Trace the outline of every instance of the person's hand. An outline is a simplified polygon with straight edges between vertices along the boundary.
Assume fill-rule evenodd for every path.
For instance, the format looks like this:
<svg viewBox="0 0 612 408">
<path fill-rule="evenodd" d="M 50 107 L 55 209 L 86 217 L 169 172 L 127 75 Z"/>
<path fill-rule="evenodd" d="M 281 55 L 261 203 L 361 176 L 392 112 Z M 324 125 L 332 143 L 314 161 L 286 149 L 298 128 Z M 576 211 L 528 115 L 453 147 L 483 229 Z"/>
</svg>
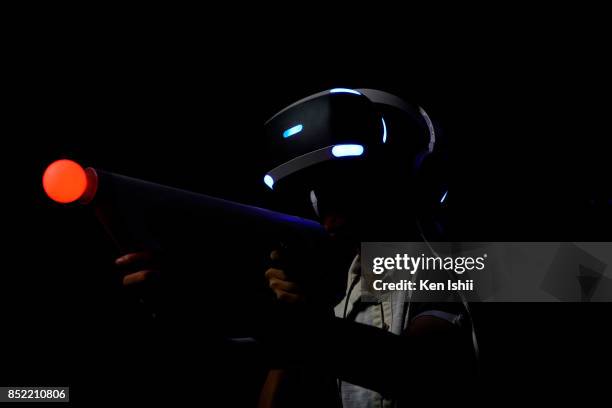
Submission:
<svg viewBox="0 0 612 408">
<path fill-rule="evenodd" d="M 122 276 L 122 283 L 124 287 L 130 287 L 139 286 L 144 283 L 150 281 L 159 275 L 160 269 L 159 259 L 158 255 L 151 251 L 142 251 L 127 254 L 120 257 L 115 260 L 115 264 L 120 271 Z"/>
<path fill-rule="evenodd" d="M 284 270 L 279 268 L 269 268 L 265 273 L 268 284 L 276 296 L 279 301 L 289 304 L 294 304 L 304 302 L 304 295 L 298 285 L 288 279 Z M 270 259 L 278 264 L 282 259 L 280 250 L 273 250 L 270 255 Z"/>
</svg>

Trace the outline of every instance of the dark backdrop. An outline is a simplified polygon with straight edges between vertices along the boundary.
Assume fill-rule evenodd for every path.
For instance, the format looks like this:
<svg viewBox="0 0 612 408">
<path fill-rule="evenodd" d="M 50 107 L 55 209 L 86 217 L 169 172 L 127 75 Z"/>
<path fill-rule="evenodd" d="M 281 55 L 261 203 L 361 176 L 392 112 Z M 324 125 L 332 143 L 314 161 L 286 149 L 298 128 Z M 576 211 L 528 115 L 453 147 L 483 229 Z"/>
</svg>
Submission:
<svg viewBox="0 0 612 408">
<path fill-rule="evenodd" d="M 426 108 L 452 140 L 456 171 L 450 204 L 466 240 L 610 240 L 610 211 L 609 152 L 606 148 L 609 103 L 598 98 L 609 90 L 604 58 L 595 42 L 568 41 L 563 31 L 541 37 L 478 33 L 466 37 L 446 36 L 429 44 L 401 30 L 381 39 L 342 31 L 287 39 L 281 31 L 262 38 L 254 33 L 220 41 L 218 33 L 180 28 L 175 30 L 133 29 L 118 31 L 103 24 L 90 28 L 86 22 L 73 29 L 51 24 L 36 30 L 28 25 L 15 29 L 11 45 L 11 89 L 3 151 L 5 239 L 1 286 L 2 348 L 1 384 L 14 385 L 71 384 L 74 399 L 90 398 L 96 393 L 130 393 L 131 387 L 174 370 L 202 385 L 207 367 L 163 346 L 182 344 L 181 339 L 166 340 L 138 314 L 137 306 L 121 292 L 111 264 L 116 253 L 92 217 L 84 210 L 68 211 L 49 202 L 42 194 L 40 178 L 45 166 L 57 158 L 66 157 L 107 170 L 250 203 L 263 203 L 261 124 L 276 111 L 299 98 L 332 87 L 374 87 L 395 93 Z M 505 386 L 533 388 L 533 380 L 550 378 L 575 384 L 599 379 L 596 368 L 610 366 L 609 304 L 478 304 L 473 307 L 487 379 Z M 248 361 L 225 356 L 233 387 L 244 389 L 243 398 L 257 388 L 258 371 L 248 367 Z M 192 375 L 181 372 L 188 367 L 197 369 Z M 210 330 L 205 321 L 193 323 Z"/>
</svg>

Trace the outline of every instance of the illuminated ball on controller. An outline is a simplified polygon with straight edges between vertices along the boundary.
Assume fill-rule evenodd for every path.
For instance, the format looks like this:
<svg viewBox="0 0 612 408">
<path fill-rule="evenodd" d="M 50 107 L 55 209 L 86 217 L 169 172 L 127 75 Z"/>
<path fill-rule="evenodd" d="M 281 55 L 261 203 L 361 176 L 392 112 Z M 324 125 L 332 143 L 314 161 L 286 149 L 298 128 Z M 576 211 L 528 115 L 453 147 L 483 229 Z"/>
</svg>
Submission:
<svg viewBox="0 0 612 408">
<path fill-rule="evenodd" d="M 85 170 L 76 162 L 69 160 L 58 160 L 48 166 L 43 175 L 43 186 L 44 190 L 49 197 L 56 202 L 65 204 L 76 201 L 82 197 L 87 188 L 87 178 Z"/>
</svg>

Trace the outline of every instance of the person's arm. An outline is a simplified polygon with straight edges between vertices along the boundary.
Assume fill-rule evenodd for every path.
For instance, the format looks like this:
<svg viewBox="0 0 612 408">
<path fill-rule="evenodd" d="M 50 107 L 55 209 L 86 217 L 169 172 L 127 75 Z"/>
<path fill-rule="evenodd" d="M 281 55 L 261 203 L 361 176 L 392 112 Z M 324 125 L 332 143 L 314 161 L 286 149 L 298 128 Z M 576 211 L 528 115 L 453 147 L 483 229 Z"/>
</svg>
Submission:
<svg viewBox="0 0 612 408">
<path fill-rule="evenodd" d="M 290 369 L 278 368 L 272 368 L 268 372 L 261 391 L 258 406 L 260 408 L 270 408 L 284 406 L 288 406 L 285 399 L 290 396 L 291 378 L 297 374 Z M 270 288 L 275 294 L 278 301 L 287 304 L 301 303 L 304 299 L 296 284 L 290 282 L 282 269 L 274 268 L 270 268 L 264 273 Z M 278 261 L 280 258 L 280 252 L 275 250 L 271 253 L 270 257 L 272 261 Z"/>
<path fill-rule="evenodd" d="M 282 395 L 283 391 L 286 387 L 284 384 L 288 374 L 287 370 L 283 369 L 272 369 L 269 370 L 261 390 L 258 404 L 258 408 L 272 408 L 282 406 Z"/>
<path fill-rule="evenodd" d="M 399 336 L 371 326 L 336 318 L 329 322 L 324 332 L 312 336 L 309 342 L 317 345 L 314 354 L 319 354 L 321 364 L 345 381 L 374 390 L 385 396 L 400 399 L 409 398 L 414 386 L 425 387 L 434 384 L 446 389 L 453 388 L 471 377 L 475 369 L 475 361 L 470 340 L 460 329 L 441 319 L 429 316 L 425 316 L 412 322 L 404 335 Z"/>
</svg>

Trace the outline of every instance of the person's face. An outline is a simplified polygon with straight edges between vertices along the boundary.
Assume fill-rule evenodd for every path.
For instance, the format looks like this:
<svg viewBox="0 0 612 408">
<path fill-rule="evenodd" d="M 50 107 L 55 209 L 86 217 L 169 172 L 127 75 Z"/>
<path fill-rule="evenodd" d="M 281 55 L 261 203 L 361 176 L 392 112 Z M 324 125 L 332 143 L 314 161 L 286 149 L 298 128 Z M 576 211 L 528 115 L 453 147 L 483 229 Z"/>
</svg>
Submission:
<svg viewBox="0 0 612 408">
<path fill-rule="evenodd" d="M 320 190 L 316 192 L 317 198 L 317 205 L 320 222 L 327 232 L 333 239 L 351 242 L 359 242 L 358 231 L 358 218 L 355 209 L 355 197 L 348 192 L 339 193 L 326 190 Z"/>
</svg>

